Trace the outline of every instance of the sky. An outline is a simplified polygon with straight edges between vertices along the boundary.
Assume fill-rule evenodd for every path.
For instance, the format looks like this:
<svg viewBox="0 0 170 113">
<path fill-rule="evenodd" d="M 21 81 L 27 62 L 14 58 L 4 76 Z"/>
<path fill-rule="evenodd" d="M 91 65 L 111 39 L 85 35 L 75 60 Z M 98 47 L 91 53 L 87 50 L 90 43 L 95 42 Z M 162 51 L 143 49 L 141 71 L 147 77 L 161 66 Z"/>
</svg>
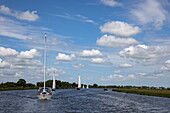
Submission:
<svg viewBox="0 0 170 113">
<path fill-rule="evenodd" d="M 83 84 L 91 85 L 95 83 L 101 85 L 124 85 L 145 86 L 170 87 L 170 16 L 170 0 L 87 0 L 18 0 L 1 0 L 0 3 L 0 82 L 16 82 L 21 78 L 26 80 L 27 82 L 32 83 L 43 81 L 44 34 L 47 33 L 47 80 L 52 79 L 52 75 L 55 75 L 57 80 L 72 82 L 77 82 L 78 75 L 80 75 Z"/>
</svg>

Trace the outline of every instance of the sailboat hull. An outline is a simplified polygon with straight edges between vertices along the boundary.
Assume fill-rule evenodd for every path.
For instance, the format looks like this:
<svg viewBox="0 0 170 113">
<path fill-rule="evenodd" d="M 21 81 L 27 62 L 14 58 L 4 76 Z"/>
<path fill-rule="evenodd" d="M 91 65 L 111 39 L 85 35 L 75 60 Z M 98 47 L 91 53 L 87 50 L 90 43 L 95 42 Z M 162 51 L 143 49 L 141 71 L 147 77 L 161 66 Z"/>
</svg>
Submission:
<svg viewBox="0 0 170 113">
<path fill-rule="evenodd" d="M 44 92 L 44 88 L 39 88 L 38 91 L 38 99 L 43 100 L 50 100 L 52 96 L 52 92 L 51 88 L 45 88 L 45 90 Z"/>
<path fill-rule="evenodd" d="M 38 94 L 38 99 L 41 100 L 50 100 L 52 96 L 53 95 L 44 94 L 40 94 L 39 96 Z"/>
<path fill-rule="evenodd" d="M 77 90 L 80 90 L 82 88 L 77 88 Z"/>
<path fill-rule="evenodd" d="M 52 89 L 52 91 L 55 91 L 55 89 Z"/>
</svg>

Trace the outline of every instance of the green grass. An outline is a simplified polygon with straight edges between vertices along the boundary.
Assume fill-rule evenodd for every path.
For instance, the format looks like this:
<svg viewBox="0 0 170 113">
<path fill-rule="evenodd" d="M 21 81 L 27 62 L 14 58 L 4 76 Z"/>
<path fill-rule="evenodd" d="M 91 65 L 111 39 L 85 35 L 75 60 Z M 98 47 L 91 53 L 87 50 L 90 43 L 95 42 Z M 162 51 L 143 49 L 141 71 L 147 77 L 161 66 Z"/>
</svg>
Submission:
<svg viewBox="0 0 170 113">
<path fill-rule="evenodd" d="M 166 97 L 170 98 L 170 90 L 164 90 L 150 89 L 127 89 L 119 88 L 117 89 L 112 89 L 112 91 L 122 92 L 129 93 L 138 94 L 142 95 L 157 96 L 162 97 Z"/>
</svg>

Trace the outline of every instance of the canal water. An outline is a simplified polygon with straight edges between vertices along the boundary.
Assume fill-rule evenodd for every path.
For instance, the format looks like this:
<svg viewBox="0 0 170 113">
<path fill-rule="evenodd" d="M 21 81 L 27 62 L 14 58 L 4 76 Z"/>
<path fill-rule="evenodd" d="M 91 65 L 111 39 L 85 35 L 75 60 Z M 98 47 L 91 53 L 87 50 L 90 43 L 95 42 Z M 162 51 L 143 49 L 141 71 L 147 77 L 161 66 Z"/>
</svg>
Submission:
<svg viewBox="0 0 170 113">
<path fill-rule="evenodd" d="M 0 113 L 170 113 L 170 98 L 157 97 L 132 94 L 123 93 L 119 92 L 114 92 L 110 90 L 106 91 L 102 89 L 84 89 L 80 90 L 72 89 L 57 89 L 54 93 L 52 99 L 50 100 L 38 100 L 37 97 L 37 90 L 27 90 L 5 91 L 0 91 Z"/>
</svg>

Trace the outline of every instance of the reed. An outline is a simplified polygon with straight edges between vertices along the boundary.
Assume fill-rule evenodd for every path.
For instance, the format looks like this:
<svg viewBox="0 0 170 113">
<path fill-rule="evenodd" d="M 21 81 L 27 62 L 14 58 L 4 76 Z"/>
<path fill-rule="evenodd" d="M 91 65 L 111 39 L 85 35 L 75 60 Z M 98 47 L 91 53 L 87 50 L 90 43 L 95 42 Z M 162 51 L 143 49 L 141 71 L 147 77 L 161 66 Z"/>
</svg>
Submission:
<svg viewBox="0 0 170 113">
<path fill-rule="evenodd" d="M 137 94 L 144 95 L 153 96 L 166 97 L 170 98 L 170 90 L 160 89 L 130 89 L 118 88 L 116 89 L 112 89 L 112 91 L 122 92 L 129 93 Z"/>
</svg>

